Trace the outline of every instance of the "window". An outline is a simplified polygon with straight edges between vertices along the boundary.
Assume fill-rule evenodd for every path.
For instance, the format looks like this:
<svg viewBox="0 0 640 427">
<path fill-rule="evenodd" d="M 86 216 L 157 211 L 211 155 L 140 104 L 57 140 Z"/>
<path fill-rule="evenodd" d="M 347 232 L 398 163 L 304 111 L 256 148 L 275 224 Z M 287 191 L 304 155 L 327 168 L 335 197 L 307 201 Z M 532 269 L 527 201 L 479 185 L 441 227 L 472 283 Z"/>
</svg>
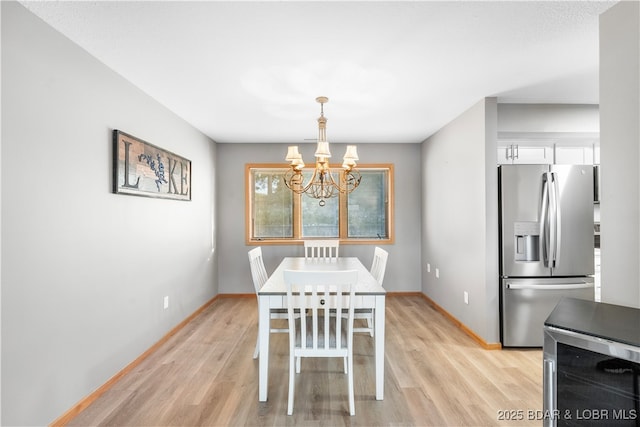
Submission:
<svg viewBox="0 0 640 427">
<path fill-rule="evenodd" d="M 254 216 L 253 223 L 253 236 L 258 239 L 285 238 L 293 238 L 293 194 L 285 185 L 281 172 L 270 169 L 255 169 L 252 174 L 252 189 L 253 211 L 260 214 Z"/>
<path fill-rule="evenodd" d="M 347 226 L 348 224 L 347 234 L 349 238 L 376 238 L 380 239 L 388 236 L 387 229 L 387 211 L 386 206 L 388 198 L 388 189 L 386 183 L 387 180 L 384 171 L 374 171 L 369 170 L 361 172 L 362 180 L 357 190 L 348 195 L 348 207 L 347 211 L 348 217 Z"/>
<path fill-rule="evenodd" d="M 257 243 L 264 244 L 290 243 L 308 238 L 338 238 L 344 243 L 393 242 L 393 168 L 392 164 L 376 165 L 359 165 L 358 169 L 362 176 L 361 184 L 351 194 L 340 194 L 336 197 L 325 200 L 326 205 L 320 206 L 319 201 L 304 194 L 300 195 L 293 192 L 286 187 L 283 177 L 287 169 L 281 165 L 265 164 L 247 164 L 246 169 L 246 238 L 247 244 Z M 312 172 L 308 170 L 306 178 L 309 179 Z"/>
</svg>

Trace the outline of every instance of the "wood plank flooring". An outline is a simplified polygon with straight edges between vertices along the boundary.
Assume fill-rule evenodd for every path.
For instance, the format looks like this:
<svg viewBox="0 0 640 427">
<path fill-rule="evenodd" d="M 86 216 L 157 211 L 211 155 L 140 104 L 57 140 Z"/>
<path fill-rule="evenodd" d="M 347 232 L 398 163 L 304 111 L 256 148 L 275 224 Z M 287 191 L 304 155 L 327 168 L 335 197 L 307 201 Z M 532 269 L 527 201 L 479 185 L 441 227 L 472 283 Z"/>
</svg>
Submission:
<svg viewBox="0 0 640 427">
<path fill-rule="evenodd" d="M 258 360 L 252 359 L 257 333 L 257 304 L 255 298 L 222 298 L 216 301 L 68 424 L 73 426 L 404 426 L 538 426 L 542 423 L 535 413 L 542 410 L 542 350 L 485 350 L 419 296 L 393 296 L 387 298 L 386 319 L 385 400 L 376 402 L 373 340 L 366 334 L 357 334 L 354 340 L 354 365 L 356 416 L 349 417 L 345 377 L 339 360 L 313 359 L 303 360 L 302 371 L 297 377 L 294 415 L 286 416 L 288 385 L 288 334 L 272 334 L 268 402 L 258 402 Z"/>
</svg>

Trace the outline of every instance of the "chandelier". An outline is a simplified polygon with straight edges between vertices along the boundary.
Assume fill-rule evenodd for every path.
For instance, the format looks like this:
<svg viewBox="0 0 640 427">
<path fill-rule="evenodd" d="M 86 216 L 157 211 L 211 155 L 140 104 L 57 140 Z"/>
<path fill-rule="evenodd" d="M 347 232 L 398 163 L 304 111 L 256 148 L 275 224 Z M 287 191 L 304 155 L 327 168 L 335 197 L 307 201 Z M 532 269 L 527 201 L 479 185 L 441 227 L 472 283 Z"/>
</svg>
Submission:
<svg viewBox="0 0 640 427">
<path fill-rule="evenodd" d="M 315 155 L 316 159 L 316 166 L 310 179 L 307 183 L 303 174 L 304 163 L 297 146 L 289 146 L 285 160 L 290 162 L 290 167 L 284 175 L 285 185 L 294 192 L 300 194 L 304 193 L 311 197 L 319 200 L 319 206 L 325 206 L 325 199 L 335 197 L 340 193 L 350 193 L 360 184 L 361 176 L 355 167 L 358 159 L 357 147 L 353 145 L 347 146 L 343 160 L 342 169 L 335 178 L 330 168 L 329 161 L 331 154 L 329 148 L 329 143 L 326 138 L 326 124 L 327 120 L 324 116 L 323 105 L 328 101 L 328 97 L 317 97 L 316 101 L 321 104 L 321 114 L 318 120 L 319 131 Z"/>
</svg>

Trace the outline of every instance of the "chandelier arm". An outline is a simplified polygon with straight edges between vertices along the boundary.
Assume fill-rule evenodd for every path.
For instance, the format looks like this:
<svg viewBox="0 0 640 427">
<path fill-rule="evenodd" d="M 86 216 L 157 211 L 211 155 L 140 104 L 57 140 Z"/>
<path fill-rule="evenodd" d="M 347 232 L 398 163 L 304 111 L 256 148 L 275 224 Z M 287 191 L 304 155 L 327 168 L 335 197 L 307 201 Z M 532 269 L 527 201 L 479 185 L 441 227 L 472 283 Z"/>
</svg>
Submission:
<svg viewBox="0 0 640 427">
<path fill-rule="evenodd" d="M 345 183 L 341 187 L 341 192 L 346 193 L 350 193 L 358 187 L 361 181 L 361 174 L 356 169 L 351 169 L 351 170 L 343 172 L 342 182 Z"/>
<path fill-rule="evenodd" d="M 303 186 L 304 178 L 301 171 L 296 171 L 292 168 L 286 171 L 283 177 L 285 185 L 293 192 L 297 194 L 301 194 L 305 192 L 305 187 Z"/>
<path fill-rule="evenodd" d="M 313 173 L 307 185 L 303 187 L 302 191 L 303 193 L 307 193 L 312 187 L 316 179 L 318 172 L 318 168 L 314 169 Z"/>
<path fill-rule="evenodd" d="M 296 192 L 294 181 L 293 181 L 296 175 L 292 168 L 291 169 L 287 169 L 283 175 L 283 179 L 286 186 L 286 187 L 290 189 L 291 191 Z"/>
<path fill-rule="evenodd" d="M 327 194 L 328 193 L 332 195 L 329 197 L 333 197 L 334 191 L 334 189 L 340 189 L 339 185 L 336 182 L 330 169 L 328 169 L 326 173 L 328 177 L 329 178 L 324 181 L 326 181 L 325 185 L 328 186 Z"/>
<path fill-rule="evenodd" d="M 302 171 L 296 171 L 292 169 L 288 169 L 284 177 L 285 185 L 292 191 L 298 194 L 308 193 L 314 186 L 314 182 L 317 186 L 318 174 L 318 170 L 314 168 L 313 174 L 307 184 L 304 183 L 304 176 Z"/>
</svg>

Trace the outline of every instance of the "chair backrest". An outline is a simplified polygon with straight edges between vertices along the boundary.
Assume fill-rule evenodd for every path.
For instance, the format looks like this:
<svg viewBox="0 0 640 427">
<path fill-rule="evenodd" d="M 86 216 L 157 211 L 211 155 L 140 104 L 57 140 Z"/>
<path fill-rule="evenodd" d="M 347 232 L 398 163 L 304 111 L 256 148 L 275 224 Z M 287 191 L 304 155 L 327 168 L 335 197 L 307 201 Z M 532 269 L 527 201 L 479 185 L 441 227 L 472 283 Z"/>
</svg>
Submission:
<svg viewBox="0 0 640 427">
<path fill-rule="evenodd" d="M 262 255 L 261 247 L 256 247 L 248 252 L 248 254 L 250 265 L 251 273 L 256 293 L 257 294 L 268 278 L 268 275 L 265 268 L 263 260 Z"/>
<path fill-rule="evenodd" d="M 334 260 L 338 258 L 339 246 L 339 239 L 332 239 L 330 240 L 305 240 L 304 243 L 305 259 L 317 259 Z"/>
<path fill-rule="evenodd" d="M 377 246 L 374 251 L 374 255 L 372 264 L 370 272 L 380 285 L 382 285 L 385 273 L 388 255 L 387 251 Z"/>
<path fill-rule="evenodd" d="M 356 270 L 338 271 L 310 271 L 284 270 L 284 279 L 287 286 L 287 298 L 291 355 L 295 349 L 309 355 L 340 356 L 352 346 L 355 290 L 358 274 Z M 346 318 L 334 313 L 342 313 L 345 308 L 349 311 Z M 308 314 L 301 316 L 300 312 Z"/>
</svg>

